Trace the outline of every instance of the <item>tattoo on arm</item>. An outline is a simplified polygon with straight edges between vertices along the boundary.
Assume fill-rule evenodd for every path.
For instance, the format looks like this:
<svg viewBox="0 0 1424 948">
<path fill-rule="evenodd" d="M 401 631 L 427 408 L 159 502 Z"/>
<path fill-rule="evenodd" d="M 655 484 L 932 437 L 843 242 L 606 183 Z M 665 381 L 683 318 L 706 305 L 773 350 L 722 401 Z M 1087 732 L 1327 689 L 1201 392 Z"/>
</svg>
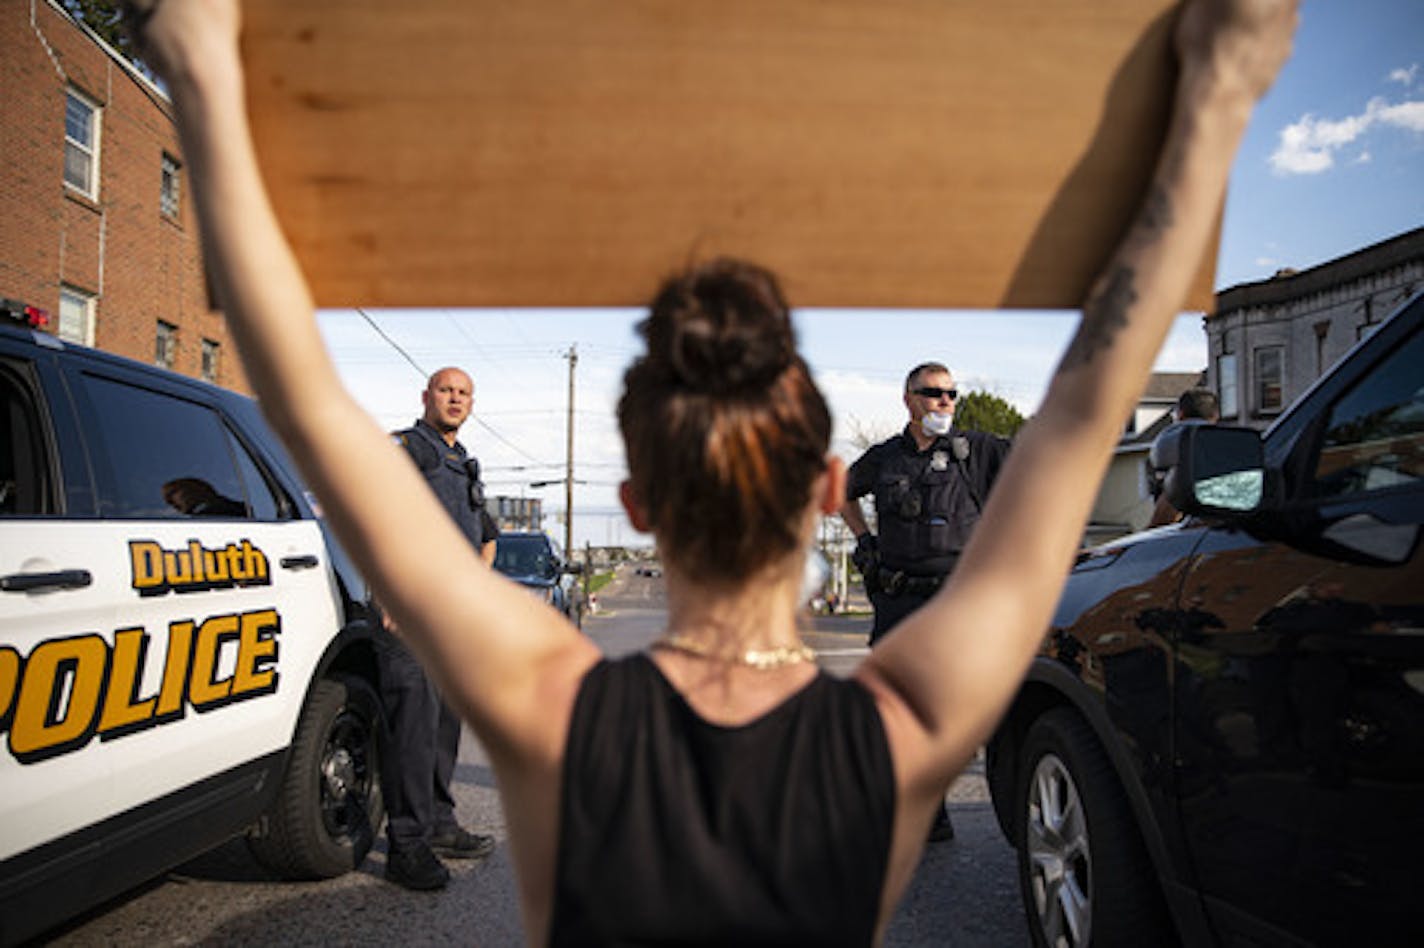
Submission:
<svg viewBox="0 0 1424 948">
<path fill-rule="evenodd" d="M 1090 364 L 1096 354 L 1110 346 L 1118 333 L 1127 325 L 1126 312 L 1138 298 L 1135 286 L 1136 272 L 1128 266 L 1118 265 L 1086 304 L 1081 324 L 1062 362 L 1061 369 L 1074 369 Z"/>
<path fill-rule="evenodd" d="M 1062 368 L 1076 368 L 1090 363 L 1096 354 L 1109 346 L 1117 334 L 1125 327 L 1127 310 L 1139 299 L 1136 289 L 1136 271 L 1129 266 L 1119 263 L 1084 306 L 1084 319 L 1063 360 Z M 1173 206 L 1167 192 L 1160 184 L 1154 184 L 1148 192 L 1134 225 L 1130 240 L 1137 244 L 1148 243 L 1158 238 L 1174 224 Z"/>
<path fill-rule="evenodd" d="M 1139 239 L 1150 239 L 1165 231 L 1175 223 L 1171 202 L 1164 188 L 1159 185 L 1153 185 L 1145 200 L 1135 227 Z"/>
</svg>

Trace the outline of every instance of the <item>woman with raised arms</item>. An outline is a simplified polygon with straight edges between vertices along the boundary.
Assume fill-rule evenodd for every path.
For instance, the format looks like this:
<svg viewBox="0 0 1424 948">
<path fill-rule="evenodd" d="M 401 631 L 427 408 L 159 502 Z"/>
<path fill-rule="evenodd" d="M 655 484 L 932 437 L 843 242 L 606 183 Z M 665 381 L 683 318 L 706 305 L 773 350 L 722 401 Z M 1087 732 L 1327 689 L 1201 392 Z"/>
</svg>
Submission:
<svg viewBox="0 0 1424 948">
<path fill-rule="evenodd" d="M 1294 0 L 1188 0 L 1174 29 L 1180 68 L 1172 117 L 1144 204 L 1098 278 L 1041 407 L 1022 432 L 950 583 L 872 651 L 848 680 L 821 674 L 798 635 L 796 613 L 805 552 L 819 516 L 836 512 L 844 496 L 844 466 L 827 454 L 831 424 L 826 404 L 797 353 L 786 304 L 772 274 L 741 261 L 708 261 L 671 278 L 657 294 L 642 330 L 648 349 L 628 370 L 619 414 L 630 474 L 621 495 L 634 525 L 654 533 L 664 563 L 669 607 L 666 635 L 648 652 L 610 662 L 563 618 L 484 566 L 403 456 L 343 388 L 316 329 L 311 296 L 271 209 L 257 169 L 245 113 L 237 0 L 145 0 L 132 4 L 144 56 L 164 77 L 174 103 L 209 269 L 253 388 L 347 547 L 407 638 L 487 749 L 497 776 L 531 944 L 854 944 L 877 942 L 918 861 L 934 807 L 1006 710 L 1045 631 L 1111 453 L 1210 237 L 1236 149 L 1252 109 L 1288 54 L 1296 16 Z"/>
</svg>

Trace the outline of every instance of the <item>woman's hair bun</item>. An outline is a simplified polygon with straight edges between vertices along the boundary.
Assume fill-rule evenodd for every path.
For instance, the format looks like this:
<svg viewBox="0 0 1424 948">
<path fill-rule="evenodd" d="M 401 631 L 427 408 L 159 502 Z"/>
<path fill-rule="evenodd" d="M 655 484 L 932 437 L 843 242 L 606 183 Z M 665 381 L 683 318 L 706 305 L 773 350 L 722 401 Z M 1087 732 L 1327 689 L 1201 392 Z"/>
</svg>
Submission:
<svg viewBox="0 0 1424 948">
<path fill-rule="evenodd" d="M 647 364 L 672 385 L 707 394 L 732 394 L 766 388 L 795 360 L 795 340 L 789 311 L 775 277 L 769 271 L 743 261 L 721 258 L 692 268 L 666 282 L 652 304 L 650 317 L 639 327 L 648 344 Z"/>
</svg>

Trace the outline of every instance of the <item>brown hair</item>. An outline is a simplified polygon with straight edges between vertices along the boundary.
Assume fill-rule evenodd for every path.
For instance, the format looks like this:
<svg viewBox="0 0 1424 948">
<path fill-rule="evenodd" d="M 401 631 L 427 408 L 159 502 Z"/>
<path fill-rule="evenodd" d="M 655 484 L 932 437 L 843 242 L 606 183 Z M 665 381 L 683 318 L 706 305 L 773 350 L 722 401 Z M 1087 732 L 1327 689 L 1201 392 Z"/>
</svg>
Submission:
<svg viewBox="0 0 1424 948">
<path fill-rule="evenodd" d="M 1179 396 L 1177 407 L 1181 419 L 1197 418 L 1215 422 L 1220 417 L 1219 401 L 1217 395 L 1208 389 L 1198 387 L 1186 390 Z"/>
<path fill-rule="evenodd" d="M 758 266 L 720 258 L 694 267 L 664 282 L 639 330 L 648 347 L 626 372 L 618 416 L 627 454 L 632 490 L 660 541 L 660 555 L 698 580 L 741 580 L 796 548 L 813 479 L 824 469 L 831 428 L 830 410 L 799 355 L 788 309 L 774 275 Z"/>
</svg>

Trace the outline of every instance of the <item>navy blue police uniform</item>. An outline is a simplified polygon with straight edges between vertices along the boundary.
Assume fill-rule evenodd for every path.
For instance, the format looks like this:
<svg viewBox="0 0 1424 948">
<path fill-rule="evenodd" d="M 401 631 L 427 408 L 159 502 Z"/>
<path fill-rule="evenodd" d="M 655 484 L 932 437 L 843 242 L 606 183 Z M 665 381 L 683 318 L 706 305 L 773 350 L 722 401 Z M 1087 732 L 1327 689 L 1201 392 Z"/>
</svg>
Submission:
<svg viewBox="0 0 1424 948">
<path fill-rule="evenodd" d="M 387 752 L 382 759 L 382 780 L 387 812 L 388 843 L 393 853 L 429 844 L 458 832 L 450 786 L 458 753 L 461 724 L 459 717 L 448 708 L 414 656 L 395 635 L 378 636 L 382 695 L 387 720 Z M 449 445 L 434 428 L 421 419 L 413 427 L 394 433 L 393 438 L 406 450 L 442 504 L 477 551 L 498 533 L 484 509 L 483 489 L 476 460 L 468 455 L 461 444 Z"/>
<path fill-rule="evenodd" d="M 871 645 L 931 597 L 953 569 L 982 511 L 983 503 L 1007 456 L 1011 442 L 987 433 L 952 429 L 921 451 L 908 428 L 867 450 L 849 469 L 846 498 L 853 501 L 870 493 L 874 498 L 879 564 L 866 579 L 874 615 Z"/>
</svg>

